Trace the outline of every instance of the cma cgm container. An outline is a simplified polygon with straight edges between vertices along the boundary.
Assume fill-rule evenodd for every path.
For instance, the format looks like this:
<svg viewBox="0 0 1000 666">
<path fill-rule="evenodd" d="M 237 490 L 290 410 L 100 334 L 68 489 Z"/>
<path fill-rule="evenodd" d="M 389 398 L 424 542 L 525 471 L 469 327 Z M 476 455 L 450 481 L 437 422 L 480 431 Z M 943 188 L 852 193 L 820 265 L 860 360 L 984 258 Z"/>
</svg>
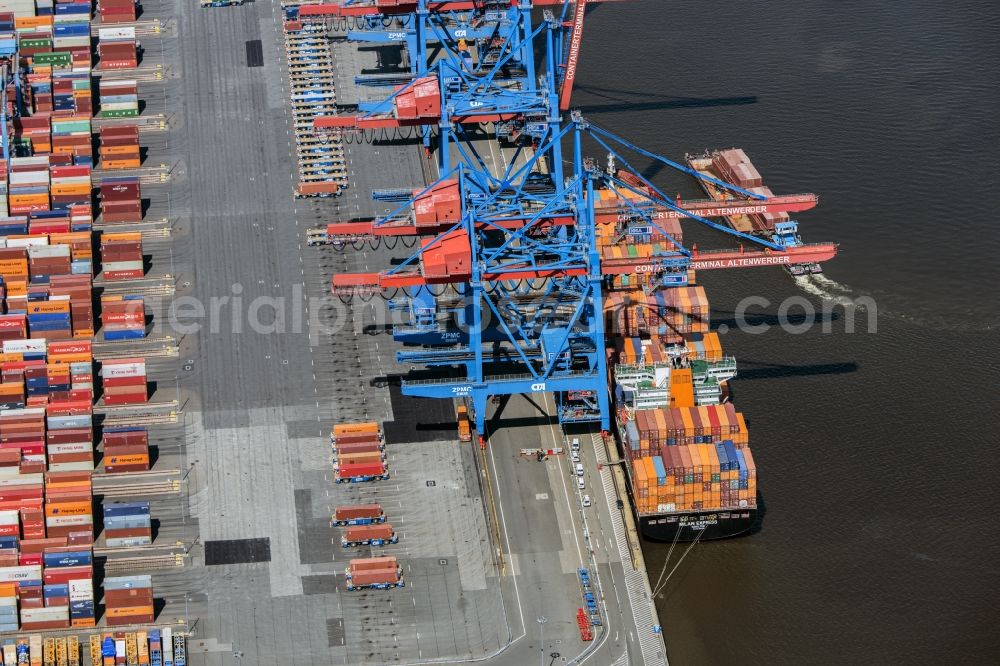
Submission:
<svg viewBox="0 0 1000 666">
<path fill-rule="evenodd" d="M 393 527 L 388 524 L 377 524 L 373 525 L 360 525 L 348 527 L 342 537 L 341 542 L 344 548 L 367 545 L 378 546 L 397 543 L 398 539 Z"/>
<path fill-rule="evenodd" d="M 331 522 L 331 526 L 364 525 L 384 522 L 386 517 L 380 504 L 375 503 L 371 504 L 352 505 L 337 507 L 334 514 Z"/>
</svg>

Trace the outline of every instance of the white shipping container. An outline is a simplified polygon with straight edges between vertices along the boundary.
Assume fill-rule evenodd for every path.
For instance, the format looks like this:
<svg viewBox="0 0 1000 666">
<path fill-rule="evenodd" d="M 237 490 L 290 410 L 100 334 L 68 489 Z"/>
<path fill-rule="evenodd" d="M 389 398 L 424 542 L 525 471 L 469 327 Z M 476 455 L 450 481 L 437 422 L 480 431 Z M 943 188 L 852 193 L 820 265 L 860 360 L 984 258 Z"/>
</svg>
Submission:
<svg viewBox="0 0 1000 666">
<path fill-rule="evenodd" d="M 87 441 L 85 442 L 50 444 L 47 447 L 48 454 L 89 453 L 93 451 L 93 446 L 91 442 Z"/>
<path fill-rule="evenodd" d="M 93 598 L 93 579 L 72 579 L 68 581 L 69 589 L 70 599 L 75 600 Z"/>
<path fill-rule="evenodd" d="M 17 168 L 29 166 L 43 166 L 47 170 L 49 166 L 49 160 L 48 156 L 34 156 L 32 157 L 11 157 L 10 162 L 12 167 Z"/>
<path fill-rule="evenodd" d="M 136 40 L 136 32 L 134 27 L 115 27 L 113 28 L 100 28 L 98 32 L 98 38 L 100 41 L 123 40 Z"/>
<path fill-rule="evenodd" d="M 0 487 L 12 487 L 21 486 L 40 485 L 44 483 L 44 479 L 42 474 L 18 474 L 15 476 L 0 476 Z M 17 468 L 11 468 L 16 472 Z"/>
<path fill-rule="evenodd" d="M 54 258 L 69 257 L 71 252 L 70 245 L 56 245 L 34 246 L 28 248 L 28 254 L 29 258 Z M 49 300 L 57 300 L 59 299 L 53 298 Z"/>
<path fill-rule="evenodd" d="M 69 605 L 65 606 L 53 606 L 38 608 L 21 608 L 21 623 L 38 622 L 69 621 Z"/>
<path fill-rule="evenodd" d="M 106 546 L 109 548 L 129 548 L 137 546 L 141 546 L 152 545 L 152 537 L 122 537 L 120 538 L 106 538 Z"/>
<path fill-rule="evenodd" d="M 52 527 L 61 526 L 93 525 L 93 518 L 92 514 L 82 514 L 84 515 L 60 516 L 46 516 L 46 526 Z"/>
<path fill-rule="evenodd" d="M 0 582 L 15 582 L 29 580 L 42 580 L 42 565 L 26 565 L 28 566 L 6 567 L 0 567 Z"/>
<path fill-rule="evenodd" d="M 75 176 L 69 177 L 52 178 L 52 185 L 88 185 L 92 182 L 90 176 Z M 89 136 L 90 132 L 82 132 L 80 133 L 71 133 L 71 135 Z"/>
<path fill-rule="evenodd" d="M 162 639 L 161 644 L 163 655 L 163 664 L 173 664 L 173 648 L 172 631 L 171 627 L 164 627 L 161 632 Z"/>
<path fill-rule="evenodd" d="M 7 248 L 23 248 L 42 245 L 48 245 L 48 240 L 47 236 L 43 236 L 37 237 L 33 236 L 28 238 L 20 238 L 14 239 L 8 238 L 7 243 Z"/>
<path fill-rule="evenodd" d="M 15 418 L 25 416 L 36 416 L 45 414 L 45 408 L 32 407 L 30 408 L 24 408 L 8 410 L 0 412 L 0 424 L 7 418 Z"/>
<path fill-rule="evenodd" d="M 49 185 L 49 171 L 24 171 L 22 172 L 12 172 L 8 174 L 8 181 L 11 186 L 18 185 L 22 185 L 26 186 L 35 184 L 42 185 Z"/>
<path fill-rule="evenodd" d="M 101 111 L 127 110 L 138 109 L 138 101 L 136 101 L 109 103 L 101 103 Z"/>
<path fill-rule="evenodd" d="M 107 262 L 102 265 L 105 272 L 112 271 L 120 271 L 141 270 L 144 266 L 142 260 L 138 260 L 134 261 L 129 261 Z"/>
<path fill-rule="evenodd" d="M 19 340 L 7 340 L 3 341 L 3 353 L 46 353 L 46 341 L 43 337 L 39 339 Z"/>
<path fill-rule="evenodd" d="M 56 472 L 83 471 L 90 471 L 94 469 L 94 465 L 93 461 L 80 461 L 76 462 L 50 462 L 48 466 L 49 471 Z"/>
<path fill-rule="evenodd" d="M 4 510 L 0 512 L 0 525 L 19 525 L 19 512 L 16 510 Z"/>
<path fill-rule="evenodd" d="M 128 576 L 109 577 L 105 578 L 104 585 L 104 590 L 114 590 L 148 588 L 152 588 L 152 580 L 151 575 L 134 575 Z"/>
<path fill-rule="evenodd" d="M 146 375 L 145 362 L 131 362 L 129 363 L 114 363 L 116 364 L 107 363 L 103 364 L 99 375 L 103 378 L 140 377 Z"/>
</svg>

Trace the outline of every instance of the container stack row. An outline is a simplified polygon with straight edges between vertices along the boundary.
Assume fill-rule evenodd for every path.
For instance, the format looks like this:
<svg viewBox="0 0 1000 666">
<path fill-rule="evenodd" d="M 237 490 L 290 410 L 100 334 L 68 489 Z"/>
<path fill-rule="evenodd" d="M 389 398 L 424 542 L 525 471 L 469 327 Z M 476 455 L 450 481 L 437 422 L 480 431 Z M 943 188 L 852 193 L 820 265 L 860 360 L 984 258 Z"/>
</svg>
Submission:
<svg viewBox="0 0 1000 666">
<path fill-rule="evenodd" d="M 145 427 L 105 427 L 102 432 L 103 438 L 103 457 L 104 469 L 106 473 L 124 473 L 150 470 L 150 462 L 148 432 Z"/>
<path fill-rule="evenodd" d="M 141 165 L 141 158 L 139 138 L 139 130 L 137 125 L 102 126 L 99 131 L 99 149 L 100 167 L 105 170 L 135 169 Z"/>
<path fill-rule="evenodd" d="M 138 339 L 145 337 L 146 327 L 146 319 L 144 301 L 142 295 L 109 295 L 101 297 L 101 315 L 102 329 L 104 340 L 111 341 Z"/>
<path fill-rule="evenodd" d="M 143 251 L 141 233 L 137 232 L 102 234 L 100 242 L 100 252 L 102 275 L 105 281 L 114 281 L 136 279 L 144 276 Z"/>
<path fill-rule="evenodd" d="M 142 221 L 143 217 L 140 179 L 136 176 L 123 176 L 102 179 L 100 186 L 101 212 L 101 221 L 106 224 L 125 223 L 137 223 Z"/>
<path fill-rule="evenodd" d="M 174 634 L 172 628 L 168 626 L 161 629 L 153 628 L 148 631 L 128 632 L 119 631 L 91 634 L 89 642 L 89 652 L 90 664 L 97 666 L 104 664 L 118 664 L 142 666 L 187 666 L 186 657 L 186 638 L 183 633 Z M 79 659 L 79 654 L 69 656 L 70 662 L 66 666 L 74 666 L 72 659 Z M 79 653 L 79 645 L 77 641 L 69 651 L 75 650 Z"/>
<path fill-rule="evenodd" d="M 147 575 L 120 577 L 108 577 L 104 579 L 104 601 L 107 625 L 112 626 L 120 626 L 152 623 L 154 619 L 153 592 L 151 576 Z"/>
<path fill-rule="evenodd" d="M 149 501 L 127 503 L 107 502 L 103 503 L 103 513 L 105 545 L 110 548 L 126 548 L 136 546 L 146 546 L 152 544 L 152 527 Z"/>
<path fill-rule="evenodd" d="M 0 555 L 0 585 L 9 584 L 13 587 L 2 594 L 6 625 L 11 619 L 11 607 L 18 607 L 22 630 L 95 626 L 92 546 L 93 542 L 93 499 L 89 472 L 51 472 L 44 474 L 22 474 L 15 466 L 2 466 L 0 470 Z"/>
<path fill-rule="evenodd" d="M 288 65 L 295 138 L 299 169 L 296 197 L 328 197 L 338 195 L 348 182 L 348 172 L 341 137 L 332 135 L 318 135 L 313 132 L 313 121 L 317 116 L 337 115 L 336 96 L 332 50 L 324 27 L 319 24 L 303 24 L 297 21 L 286 21 L 284 25 L 285 45 Z"/>
<path fill-rule="evenodd" d="M 144 358 L 128 358 L 104 361 L 100 373 L 103 390 L 103 403 L 108 406 L 117 405 L 140 404 L 148 401 L 146 364 Z"/>
<path fill-rule="evenodd" d="M 384 449 L 384 439 L 377 422 L 336 424 L 331 433 L 331 446 L 333 454 L 333 470 L 336 483 L 354 483 L 389 478 Z"/>
<path fill-rule="evenodd" d="M 67 426 L 73 428 L 89 427 L 89 421 L 83 426 L 81 419 L 90 414 L 93 397 L 93 368 L 90 341 L 47 341 L 43 339 L 4 341 L 2 356 L 7 358 L 0 365 L 0 409 L 0 434 L 5 434 L 0 451 L 18 449 L 14 444 L 21 440 L 14 434 L 28 429 L 12 425 L 23 419 L 39 421 L 44 428 L 47 417 L 51 431 Z M 38 438 L 44 440 L 44 429 Z M 29 436 L 27 443 L 33 444 Z M 44 449 L 37 453 L 44 455 Z"/>
<path fill-rule="evenodd" d="M 137 117 L 139 113 L 138 87 L 136 80 L 123 80 L 102 78 L 99 83 L 100 117 L 105 118 L 122 118 Z"/>
<path fill-rule="evenodd" d="M 134 0 L 97 0 L 97 6 L 101 24 L 128 23 L 135 22 L 137 17 L 136 8 L 138 3 Z"/>
<path fill-rule="evenodd" d="M 629 415 L 623 434 L 627 454 L 634 457 L 658 456 L 664 447 L 699 444 L 715 444 L 725 440 L 733 441 L 741 449 L 749 445 L 749 437 L 743 413 L 736 412 L 732 403 L 727 402 L 723 404 L 691 407 L 636 410 Z"/>
<path fill-rule="evenodd" d="M 756 467 L 749 447 L 739 448 L 729 439 L 715 444 L 700 444 L 663 447 L 659 456 L 637 458 L 632 461 L 633 480 L 636 490 L 636 501 L 640 513 L 690 511 L 712 509 L 756 507 Z"/>
<path fill-rule="evenodd" d="M 709 332 L 710 311 L 703 287 L 693 286 L 662 289 L 649 294 L 639 288 L 631 291 L 613 291 L 606 296 L 606 329 L 615 336 L 655 338 L 664 344 L 678 344 L 683 342 L 685 334 Z"/>
<path fill-rule="evenodd" d="M 38 228 L 42 223 L 62 225 L 51 229 L 58 232 L 79 231 L 90 231 L 92 223 L 91 196 L 90 138 L 89 131 L 85 138 L 87 143 L 85 164 L 72 165 L 68 162 L 82 161 L 66 155 L 56 155 L 10 158 L 10 173 L 4 172 L 6 208 L 0 212 L 12 216 L 3 226 L 20 224 L 24 231 L 16 231 L 14 226 L 6 233 L 47 233 L 46 229 Z M 68 130 L 67 134 L 56 136 L 55 141 L 62 136 L 75 142 L 74 132 Z M 46 129 L 46 139 L 51 142 L 53 138 Z M 83 150 L 77 147 L 70 146 L 74 150 Z M 66 125 L 56 124 L 61 128 Z"/>
<path fill-rule="evenodd" d="M 98 70 L 111 70 L 134 69 L 138 67 L 137 45 L 135 28 L 130 26 L 122 26 L 120 27 L 101 27 L 98 32 L 98 53 L 99 57 Z"/>
</svg>

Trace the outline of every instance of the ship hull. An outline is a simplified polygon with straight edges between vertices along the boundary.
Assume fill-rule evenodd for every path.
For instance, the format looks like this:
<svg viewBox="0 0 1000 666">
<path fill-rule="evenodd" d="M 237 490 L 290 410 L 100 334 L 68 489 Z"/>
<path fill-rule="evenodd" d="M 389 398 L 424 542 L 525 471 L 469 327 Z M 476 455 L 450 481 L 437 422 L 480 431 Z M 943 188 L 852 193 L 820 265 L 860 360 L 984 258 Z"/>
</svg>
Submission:
<svg viewBox="0 0 1000 666">
<path fill-rule="evenodd" d="M 700 541 L 735 537 L 747 533 L 757 520 L 757 508 L 753 508 L 710 511 L 670 514 L 638 515 L 640 533 L 648 540 L 659 542 L 692 542 L 698 537 Z"/>
</svg>

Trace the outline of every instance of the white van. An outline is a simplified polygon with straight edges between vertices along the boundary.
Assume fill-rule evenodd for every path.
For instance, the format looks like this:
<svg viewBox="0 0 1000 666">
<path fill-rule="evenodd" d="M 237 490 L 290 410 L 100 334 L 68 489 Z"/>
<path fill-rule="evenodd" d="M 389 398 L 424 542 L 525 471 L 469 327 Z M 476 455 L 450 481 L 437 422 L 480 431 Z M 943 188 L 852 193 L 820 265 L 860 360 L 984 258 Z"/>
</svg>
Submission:
<svg viewBox="0 0 1000 666">
<path fill-rule="evenodd" d="M 580 449 L 580 443 L 579 438 L 574 437 L 571 443 L 571 447 L 572 451 L 579 451 Z"/>
<path fill-rule="evenodd" d="M 575 472 L 578 477 L 582 477 L 584 474 L 584 468 L 582 464 L 583 463 L 576 463 L 575 466 Z"/>
</svg>

